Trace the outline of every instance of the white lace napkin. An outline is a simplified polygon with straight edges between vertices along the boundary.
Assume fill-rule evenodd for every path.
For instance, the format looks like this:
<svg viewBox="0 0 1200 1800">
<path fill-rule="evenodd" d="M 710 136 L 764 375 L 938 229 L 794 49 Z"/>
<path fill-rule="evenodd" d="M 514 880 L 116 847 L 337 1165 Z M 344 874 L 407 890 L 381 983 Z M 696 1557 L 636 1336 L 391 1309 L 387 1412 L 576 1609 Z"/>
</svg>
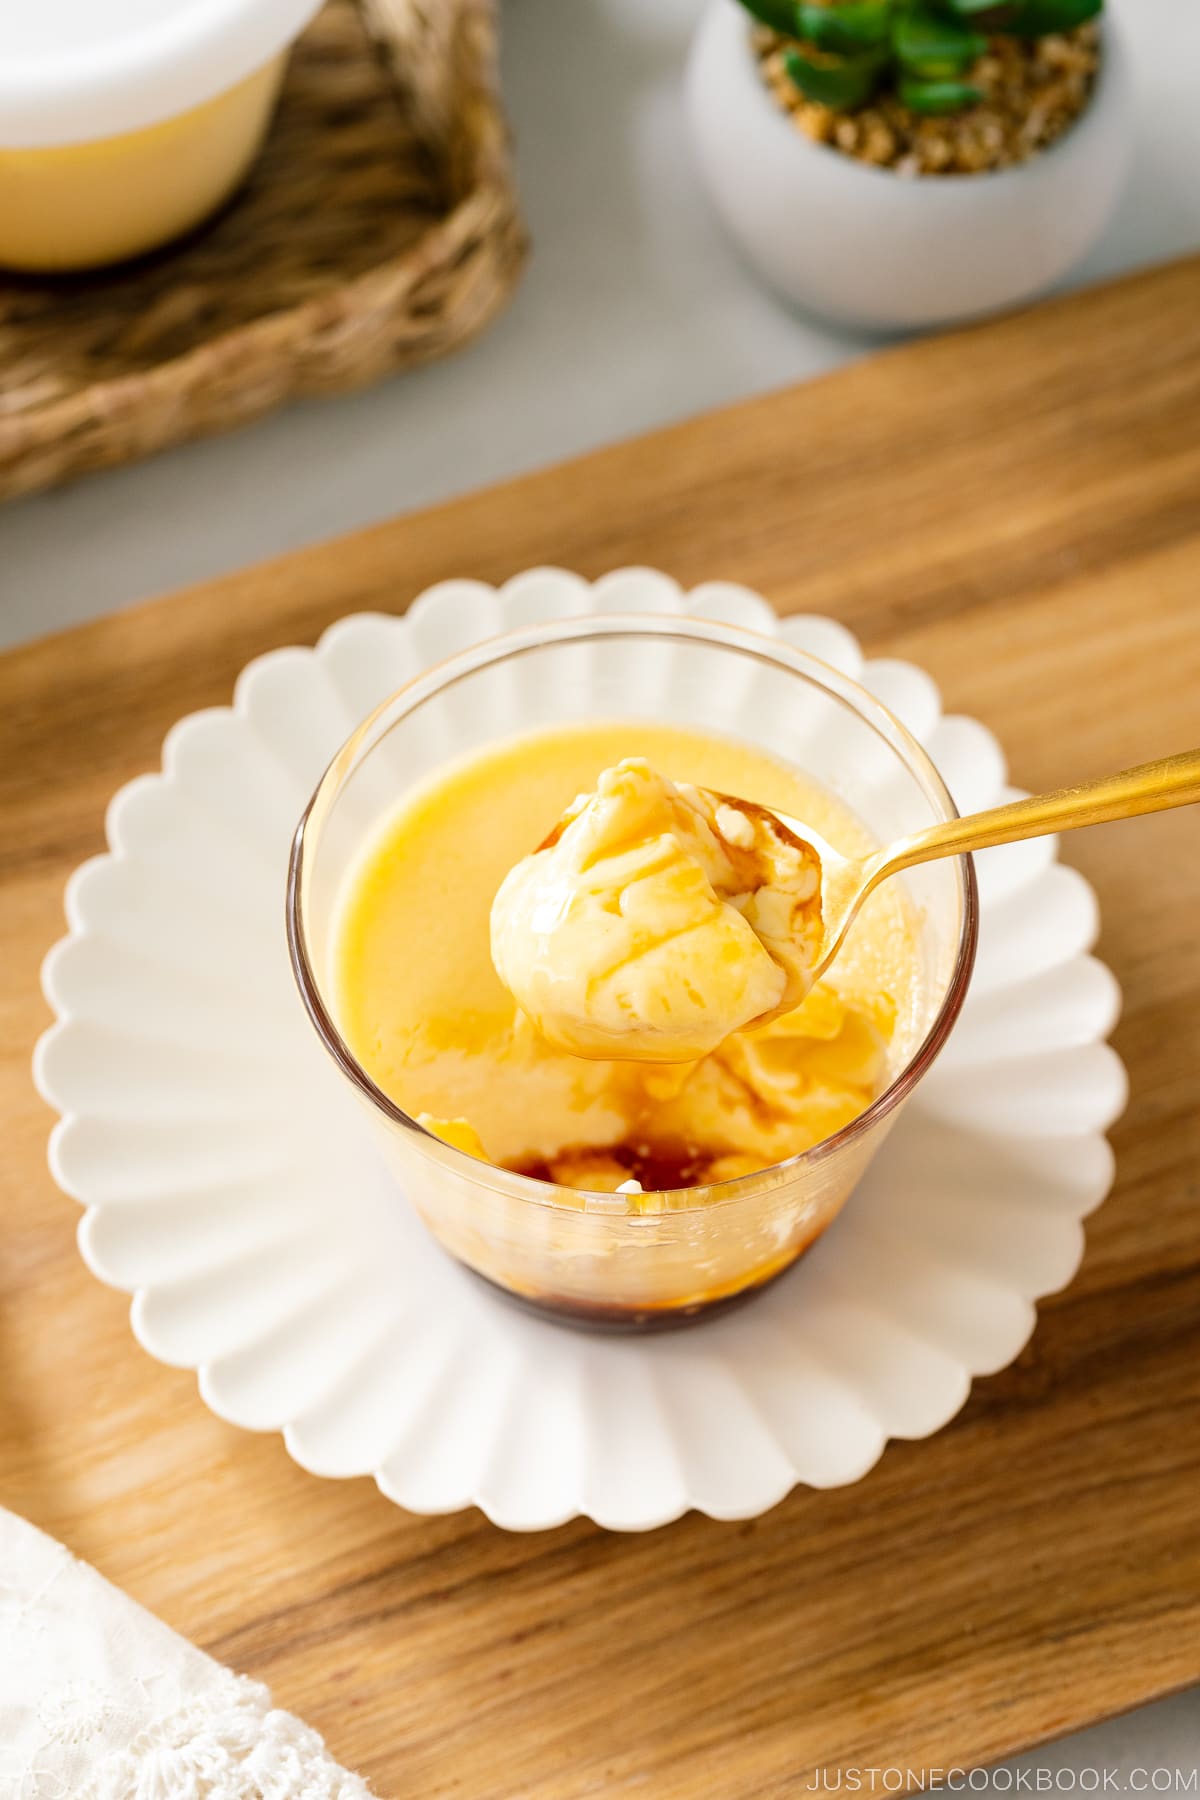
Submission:
<svg viewBox="0 0 1200 1800">
<path fill-rule="evenodd" d="M 0 1509 L 0 1800 L 371 1800 L 366 1784 L 333 1762 L 319 1736 L 294 1716 L 274 1708 L 268 1689 L 217 1664 L 28 1523 Z"/>
</svg>

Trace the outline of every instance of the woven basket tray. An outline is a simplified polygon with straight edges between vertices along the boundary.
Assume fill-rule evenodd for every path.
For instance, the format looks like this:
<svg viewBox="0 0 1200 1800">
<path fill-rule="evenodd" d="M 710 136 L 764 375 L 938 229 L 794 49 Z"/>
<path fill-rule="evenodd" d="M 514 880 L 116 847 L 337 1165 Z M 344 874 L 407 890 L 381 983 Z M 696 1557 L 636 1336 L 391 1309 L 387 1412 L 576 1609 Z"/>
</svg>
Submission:
<svg viewBox="0 0 1200 1800">
<path fill-rule="evenodd" d="M 509 294 L 521 267 L 526 243 L 514 196 L 506 126 L 497 94 L 495 0 L 331 0 L 296 46 L 272 134 L 248 186 L 220 218 L 185 242 L 115 272 L 43 281 L 0 275 L 0 498 L 25 493 L 259 417 L 292 397 L 351 388 L 454 349 L 482 328 Z"/>
</svg>

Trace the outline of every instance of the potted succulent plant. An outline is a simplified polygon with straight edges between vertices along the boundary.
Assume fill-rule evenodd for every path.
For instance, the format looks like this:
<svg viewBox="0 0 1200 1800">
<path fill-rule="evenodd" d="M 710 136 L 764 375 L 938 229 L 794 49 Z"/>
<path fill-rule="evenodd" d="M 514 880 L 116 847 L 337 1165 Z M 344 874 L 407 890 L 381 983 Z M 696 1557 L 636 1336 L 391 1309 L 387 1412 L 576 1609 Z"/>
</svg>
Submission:
<svg viewBox="0 0 1200 1800">
<path fill-rule="evenodd" d="M 1130 83 L 1124 46 L 1099 0 L 740 0 L 709 0 L 693 46 L 687 81 L 688 116 L 700 166 L 718 210 L 748 258 L 788 298 L 849 322 L 875 328 L 909 328 L 976 316 L 1019 302 L 1058 280 L 1090 248 L 1109 218 L 1123 182 L 1131 139 Z"/>
</svg>

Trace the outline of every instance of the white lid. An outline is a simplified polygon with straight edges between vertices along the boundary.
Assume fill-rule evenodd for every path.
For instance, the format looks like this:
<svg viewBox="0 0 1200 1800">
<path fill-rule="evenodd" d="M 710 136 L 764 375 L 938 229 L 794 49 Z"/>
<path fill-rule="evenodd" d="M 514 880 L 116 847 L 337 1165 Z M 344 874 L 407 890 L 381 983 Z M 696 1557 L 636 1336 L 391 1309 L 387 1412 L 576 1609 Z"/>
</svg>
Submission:
<svg viewBox="0 0 1200 1800">
<path fill-rule="evenodd" d="M 0 148 L 48 147 L 110 136 L 158 123 L 209 100 L 245 78 L 290 43 L 319 8 L 322 0 L 0 0 Z"/>
</svg>

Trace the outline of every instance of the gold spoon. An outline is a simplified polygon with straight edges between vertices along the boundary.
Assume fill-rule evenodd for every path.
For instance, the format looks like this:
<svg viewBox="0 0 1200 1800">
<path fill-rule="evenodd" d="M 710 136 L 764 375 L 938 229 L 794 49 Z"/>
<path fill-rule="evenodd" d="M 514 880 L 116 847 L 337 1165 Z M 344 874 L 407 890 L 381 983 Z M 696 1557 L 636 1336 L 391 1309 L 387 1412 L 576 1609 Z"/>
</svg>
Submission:
<svg viewBox="0 0 1200 1800">
<path fill-rule="evenodd" d="M 863 859 L 847 859 L 804 823 L 780 812 L 774 814 L 784 828 L 814 848 L 822 864 L 821 897 L 823 929 L 820 958 L 812 977 L 817 981 L 840 950 L 849 928 L 867 897 L 881 882 L 916 865 L 1029 838 L 1200 802 L 1200 750 L 1191 750 L 1076 786 L 1024 799 L 934 825 L 890 845 Z"/>
</svg>

